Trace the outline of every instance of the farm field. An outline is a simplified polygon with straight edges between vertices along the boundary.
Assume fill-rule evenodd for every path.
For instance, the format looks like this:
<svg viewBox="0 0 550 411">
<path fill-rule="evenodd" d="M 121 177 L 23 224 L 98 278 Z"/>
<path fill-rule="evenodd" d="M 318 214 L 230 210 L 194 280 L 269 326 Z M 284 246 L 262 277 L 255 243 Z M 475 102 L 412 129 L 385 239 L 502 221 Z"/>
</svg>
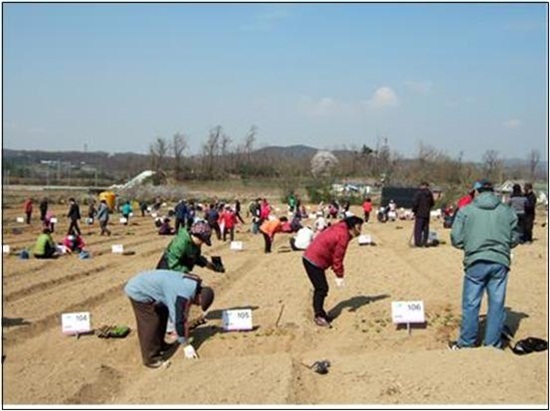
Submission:
<svg viewBox="0 0 550 411">
<path fill-rule="evenodd" d="M 345 288 L 335 288 L 333 271 L 327 271 L 330 289 L 325 307 L 336 317 L 331 330 L 314 326 L 311 308 L 312 287 L 302 266 L 301 253 L 289 251 L 288 234 L 276 234 L 273 254 L 264 255 L 262 236 L 250 234 L 248 225 L 240 228 L 235 237 L 245 245 L 239 252 L 213 237 L 212 247 L 203 247 L 204 256 L 221 255 L 226 269 L 224 275 L 196 267 L 194 272 L 215 289 L 216 297 L 205 324 L 195 330 L 193 336 L 200 360 L 186 360 L 179 348 L 167 369 L 147 369 L 141 362 L 133 312 L 123 289 L 125 282 L 140 271 L 154 268 L 171 237 L 157 235 L 151 216 L 135 216 L 128 227 L 119 224 L 117 214 L 111 216 L 112 237 L 100 237 L 98 224 L 80 226 L 92 258 L 85 261 L 70 255 L 54 260 L 21 260 L 13 253 L 32 245 L 41 228 L 37 203 L 30 227 L 15 220 L 22 215 L 23 192 L 5 192 L 2 219 L 3 244 L 9 244 L 13 254 L 2 256 L 3 404 L 94 404 L 209 405 L 250 404 L 282 406 L 295 404 L 392 405 L 455 405 L 460 404 L 548 406 L 548 351 L 518 357 L 508 348 L 502 351 L 489 348 L 448 351 L 447 342 L 458 337 L 462 284 L 462 252 L 453 248 L 440 220 L 433 219 L 431 224 L 445 244 L 420 250 L 409 246 L 413 221 L 378 223 L 375 218 L 363 226 L 363 234 L 372 234 L 376 246 L 359 246 L 356 239 L 350 243 L 344 264 L 346 268 Z M 508 324 L 518 339 L 533 336 L 548 339 L 548 253 L 547 216 L 543 209 L 537 209 L 533 244 L 515 247 L 507 294 Z M 71 337 L 61 334 L 61 313 L 90 311 L 94 329 L 103 324 L 126 324 L 133 330 L 126 339 L 100 339 L 93 335 Z M 391 322 L 391 301 L 424 301 L 426 327 L 413 327 L 410 333 Z M 248 332 L 224 332 L 221 327 L 221 312 L 233 308 L 251 308 L 255 329 Z M 52 206 L 59 219 L 53 238 L 60 241 L 67 228 L 66 205 Z M 328 374 L 320 375 L 305 366 L 326 358 L 332 363 Z M 112 255 L 112 244 L 122 244 L 135 255 Z M 286 213 L 285 207 L 272 198 L 280 216 Z M 361 216 L 359 207 L 351 207 L 353 212 Z M 486 313 L 486 296 L 480 314 Z"/>
</svg>

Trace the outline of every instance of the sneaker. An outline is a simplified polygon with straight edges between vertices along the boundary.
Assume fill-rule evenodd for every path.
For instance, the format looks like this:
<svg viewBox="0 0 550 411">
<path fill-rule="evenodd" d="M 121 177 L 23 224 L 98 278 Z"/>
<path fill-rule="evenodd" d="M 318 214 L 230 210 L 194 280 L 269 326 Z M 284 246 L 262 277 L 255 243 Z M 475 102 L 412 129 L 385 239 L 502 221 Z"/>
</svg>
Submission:
<svg viewBox="0 0 550 411">
<path fill-rule="evenodd" d="M 178 337 L 176 332 L 175 331 L 171 331 L 166 333 L 164 338 L 164 342 L 169 345 L 174 344 L 177 340 Z"/>
<path fill-rule="evenodd" d="M 458 345 L 458 342 L 456 341 L 450 341 L 448 344 L 448 346 L 449 350 L 453 351 L 462 349 L 462 347 Z"/>
<path fill-rule="evenodd" d="M 157 368 L 161 367 L 167 363 L 169 362 L 163 359 L 157 359 L 145 364 L 146 367 L 153 368 Z"/>
<path fill-rule="evenodd" d="M 331 327 L 330 323 L 329 322 L 326 318 L 322 317 L 315 317 L 314 321 L 316 325 L 323 327 Z"/>
</svg>

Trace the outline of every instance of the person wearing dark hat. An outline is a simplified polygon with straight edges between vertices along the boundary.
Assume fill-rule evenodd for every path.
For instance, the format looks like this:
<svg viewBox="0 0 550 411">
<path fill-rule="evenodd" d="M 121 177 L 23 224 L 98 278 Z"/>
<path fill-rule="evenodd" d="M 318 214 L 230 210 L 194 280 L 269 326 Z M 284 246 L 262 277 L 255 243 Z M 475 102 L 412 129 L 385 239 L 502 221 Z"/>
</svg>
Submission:
<svg viewBox="0 0 550 411">
<path fill-rule="evenodd" d="M 184 354 L 187 359 L 198 358 L 196 351 L 189 341 L 189 312 L 192 304 L 200 305 L 203 312 L 207 311 L 214 299 L 214 291 L 209 287 L 203 286 L 200 277 L 193 275 L 183 275 L 179 272 L 168 270 L 153 270 L 140 273 L 129 280 L 124 289 L 125 293 L 129 297 L 136 318 L 138 338 L 144 365 L 151 368 L 157 368 L 165 364 L 173 350 L 163 341 L 168 320 L 175 324 L 178 343 L 184 346 Z"/>
<path fill-rule="evenodd" d="M 511 261 L 511 249 L 518 244 L 519 239 L 515 230 L 517 219 L 515 212 L 494 194 L 492 183 L 483 179 L 477 186 L 477 194 L 472 203 L 458 211 L 451 232 L 451 242 L 453 246 L 464 251 L 463 263 L 465 271 L 462 298 L 462 317 L 459 340 L 449 344 L 449 348 L 456 349 L 473 347 L 477 339 L 479 320 L 478 316 L 483 295 L 486 290 L 488 297 L 488 308 L 483 345 L 501 348 L 501 336 L 505 321 L 505 312 L 504 308 L 508 275 Z"/>
<path fill-rule="evenodd" d="M 185 273 L 190 272 L 195 265 L 217 271 L 217 266 L 201 255 L 201 248 L 203 244 L 211 246 L 211 237 L 212 231 L 210 225 L 205 221 L 198 221 L 193 224 L 189 230 L 184 229 L 180 229 L 175 237 L 169 244 L 158 263 L 156 269 L 167 269 Z"/>
<path fill-rule="evenodd" d="M 434 200 L 432 192 L 429 190 L 427 182 L 422 182 L 418 191 L 416 191 L 413 197 L 413 203 L 412 210 L 415 216 L 414 235 L 414 245 L 417 247 L 423 247 L 427 245 L 429 231 L 430 213 L 431 209 L 434 205 Z"/>
<path fill-rule="evenodd" d="M 344 267 L 343 262 L 349 242 L 360 234 L 362 225 L 364 221 L 360 218 L 355 216 L 350 216 L 319 233 L 305 251 L 302 260 L 307 274 L 314 288 L 313 303 L 314 321 L 317 326 L 329 327 L 331 320 L 323 308 L 325 299 L 329 290 L 325 270 L 331 267 L 336 276 L 335 282 L 338 287 L 342 287 L 344 283 Z"/>
</svg>

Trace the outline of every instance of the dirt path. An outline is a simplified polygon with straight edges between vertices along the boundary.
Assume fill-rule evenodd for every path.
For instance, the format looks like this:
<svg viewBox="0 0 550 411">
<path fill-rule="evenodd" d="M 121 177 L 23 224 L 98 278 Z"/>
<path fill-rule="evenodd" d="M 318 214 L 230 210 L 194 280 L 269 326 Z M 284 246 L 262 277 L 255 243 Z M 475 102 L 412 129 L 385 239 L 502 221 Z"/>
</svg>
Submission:
<svg viewBox="0 0 550 411">
<path fill-rule="evenodd" d="M 346 286 L 337 290 L 330 271 L 328 276 L 331 289 L 325 305 L 337 316 L 332 329 L 320 329 L 311 323 L 311 285 L 304 272 L 300 252 L 290 252 L 287 235 L 277 234 L 272 255 L 264 255 L 262 238 L 243 231 L 236 236 L 245 243 L 243 252 L 230 251 L 229 245 L 215 240 L 205 254 L 222 256 L 227 269 L 224 275 L 201 269 L 196 270 L 217 292 L 208 323 L 195 330 L 194 337 L 201 359 L 187 362 L 179 349 L 166 369 L 151 370 L 142 366 L 135 331 L 123 340 L 103 340 L 94 336 L 68 337 L 60 333 L 60 313 L 75 311 L 91 311 L 93 327 L 109 322 L 136 326 L 131 307 L 122 290 L 125 282 L 137 272 L 154 267 L 170 238 L 157 236 L 151 218 L 136 217 L 128 228 L 115 222 L 112 237 L 99 237 L 97 225 L 82 229 L 93 258 L 81 261 L 75 256 L 65 256 L 55 261 L 19 260 L 15 255 L 3 256 L 3 350 L 4 402 L 8 404 L 520 404 L 545 405 L 548 397 L 547 352 L 520 357 L 508 350 L 500 351 L 486 348 L 450 352 L 445 343 L 457 337 L 461 312 L 462 254 L 450 246 L 449 234 L 436 219 L 432 224 L 446 244 L 424 250 L 408 247 L 412 222 L 368 223 L 362 232 L 371 234 L 378 245 L 361 247 L 353 241 L 346 256 Z M 547 232 L 539 218 L 535 230 L 535 243 L 515 249 L 507 296 L 508 321 L 520 338 L 528 336 L 548 337 Z M 411 335 L 391 323 L 391 301 L 424 300 L 427 324 L 424 328 L 413 328 Z M 32 245 L 40 226 L 36 223 L 30 227 L 14 222 L 19 210 L 7 208 L 3 215 L 4 243 L 17 250 Z M 221 310 L 240 307 L 252 308 L 255 329 L 251 332 L 227 333 L 221 330 Z M 328 375 L 319 375 L 304 366 L 320 359 L 329 359 L 332 364 Z M 120 243 L 137 254 L 131 256 L 111 255 L 111 245 Z M 66 228 L 66 222 L 61 221 L 56 240 Z"/>
</svg>

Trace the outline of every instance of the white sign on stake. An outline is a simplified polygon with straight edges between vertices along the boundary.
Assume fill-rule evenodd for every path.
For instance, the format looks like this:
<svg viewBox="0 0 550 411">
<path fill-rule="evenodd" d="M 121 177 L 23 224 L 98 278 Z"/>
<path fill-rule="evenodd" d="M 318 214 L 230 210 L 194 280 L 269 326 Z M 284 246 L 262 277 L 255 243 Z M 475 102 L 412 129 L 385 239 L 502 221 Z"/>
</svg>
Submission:
<svg viewBox="0 0 550 411">
<path fill-rule="evenodd" d="M 6 244 L 3 244 L 2 249 L 2 250 L 4 254 L 9 254 L 10 252 L 10 246 Z"/>
<path fill-rule="evenodd" d="M 112 245 L 112 253 L 118 253 L 122 254 L 124 251 L 124 246 L 121 244 L 116 244 Z"/>
<path fill-rule="evenodd" d="M 54 223 L 54 224 L 58 222 L 57 218 L 53 217 L 51 218 L 50 219 L 50 223 Z"/>
<path fill-rule="evenodd" d="M 16 222 L 21 223 L 25 222 L 24 221 L 24 218 L 22 217 L 16 217 Z"/>
<path fill-rule="evenodd" d="M 90 312 L 78 312 L 76 313 L 68 313 L 62 314 L 62 332 L 65 334 L 79 334 L 86 333 L 91 331 Z"/>
<path fill-rule="evenodd" d="M 224 310 L 222 313 L 222 319 L 223 329 L 226 331 L 245 331 L 253 329 L 252 316 L 252 309 L 237 309 L 235 310 Z"/>
<path fill-rule="evenodd" d="M 392 304 L 392 319 L 393 323 L 399 324 L 404 323 L 424 323 L 425 321 L 424 308 L 423 301 L 393 301 Z"/>
<path fill-rule="evenodd" d="M 233 250 L 239 251 L 243 250 L 243 245 L 242 241 L 232 241 L 230 244 L 230 249 Z"/>
<path fill-rule="evenodd" d="M 359 245 L 367 245 L 372 243 L 372 238 L 370 234 L 363 234 L 358 237 L 358 241 Z"/>
</svg>

